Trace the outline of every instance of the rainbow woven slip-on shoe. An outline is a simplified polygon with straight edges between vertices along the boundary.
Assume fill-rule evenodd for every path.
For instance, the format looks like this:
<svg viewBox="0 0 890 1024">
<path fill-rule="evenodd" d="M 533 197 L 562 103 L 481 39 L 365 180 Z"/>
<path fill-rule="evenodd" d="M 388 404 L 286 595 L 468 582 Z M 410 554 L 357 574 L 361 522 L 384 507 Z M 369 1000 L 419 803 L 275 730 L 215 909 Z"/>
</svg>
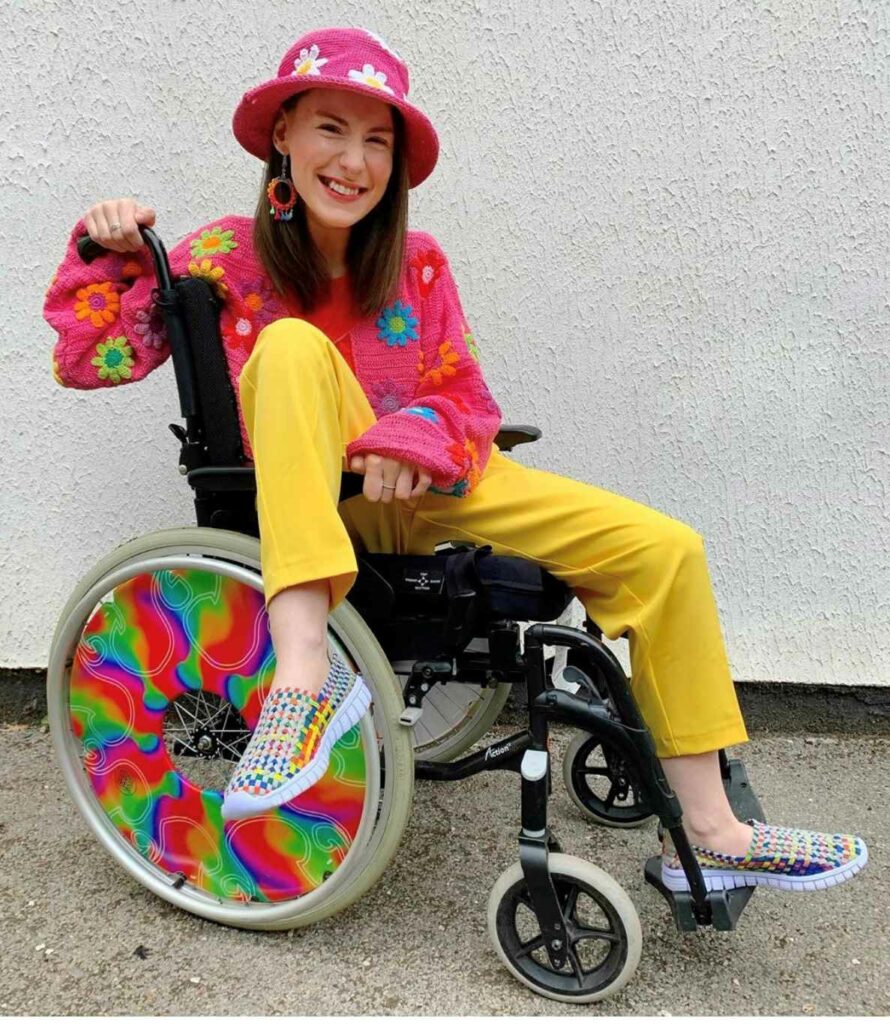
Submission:
<svg viewBox="0 0 890 1024">
<path fill-rule="evenodd" d="M 868 858 L 866 845 L 862 839 L 852 835 L 830 834 L 773 826 L 749 818 L 746 823 L 753 826 L 753 836 L 748 852 L 743 856 L 731 856 L 693 845 L 692 849 L 701 868 L 707 891 L 754 886 L 768 886 L 788 891 L 803 892 L 830 888 L 852 878 L 866 865 Z M 666 887 L 673 891 L 689 891 L 689 884 L 676 852 L 663 855 L 662 879 Z"/>
<path fill-rule="evenodd" d="M 371 694 L 360 676 L 352 672 L 335 652 L 330 651 L 331 669 L 318 697 L 299 689 L 272 690 L 265 701 L 255 730 L 224 792 L 222 818 L 228 820 L 246 818 L 286 804 L 316 784 L 326 772 L 332 748 L 338 739 L 357 723 L 371 706 Z"/>
</svg>

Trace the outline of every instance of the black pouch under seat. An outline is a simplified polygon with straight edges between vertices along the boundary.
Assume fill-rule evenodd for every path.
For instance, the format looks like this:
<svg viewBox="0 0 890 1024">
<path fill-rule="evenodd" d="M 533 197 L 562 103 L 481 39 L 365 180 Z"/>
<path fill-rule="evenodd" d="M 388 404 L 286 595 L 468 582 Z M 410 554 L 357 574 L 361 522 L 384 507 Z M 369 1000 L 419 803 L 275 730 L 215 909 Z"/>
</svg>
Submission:
<svg viewBox="0 0 890 1024">
<path fill-rule="evenodd" d="M 454 609 L 469 608 L 474 618 L 503 618 L 524 621 L 553 621 L 565 610 L 573 596 L 569 587 L 531 561 L 513 557 L 492 555 L 489 545 L 450 553 L 417 556 L 365 553 L 358 558 L 363 565 L 359 580 L 348 598 L 369 619 L 432 617 L 445 620 Z"/>
</svg>

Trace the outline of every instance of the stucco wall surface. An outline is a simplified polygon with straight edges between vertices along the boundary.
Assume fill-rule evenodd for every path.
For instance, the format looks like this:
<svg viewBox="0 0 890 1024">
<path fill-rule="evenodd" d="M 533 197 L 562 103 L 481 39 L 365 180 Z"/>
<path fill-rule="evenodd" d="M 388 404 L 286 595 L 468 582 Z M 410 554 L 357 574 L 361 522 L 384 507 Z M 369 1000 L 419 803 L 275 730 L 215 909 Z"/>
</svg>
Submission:
<svg viewBox="0 0 890 1024">
<path fill-rule="evenodd" d="M 890 7 L 877 0 L 602 0 L 401 2 L 327 3 L 55 0 L 8 0 L 0 8 L 0 236 L 3 381 L 0 588 L 0 665 L 45 665 L 55 619 L 78 578 L 113 545 L 156 528 L 193 522 L 189 491 L 176 471 L 178 447 L 166 425 L 179 417 L 171 363 L 140 384 L 82 393 L 57 387 L 50 373 L 51 332 L 41 317 L 42 297 L 75 219 L 96 199 L 131 193 L 157 207 L 159 232 L 170 243 L 223 212 L 252 212 L 261 168 L 230 135 L 230 116 L 244 89 L 272 75 L 286 46 L 309 27 L 356 23 L 380 33 L 412 63 L 412 95 L 442 134 L 441 164 L 413 197 L 412 223 L 435 234 L 451 257 L 467 314 L 482 347 L 483 369 L 509 420 L 540 425 L 545 439 L 516 453 L 517 459 L 621 493 L 689 523 L 704 536 L 732 669 L 737 679 L 890 684 L 888 265 L 890 158 Z"/>
</svg>

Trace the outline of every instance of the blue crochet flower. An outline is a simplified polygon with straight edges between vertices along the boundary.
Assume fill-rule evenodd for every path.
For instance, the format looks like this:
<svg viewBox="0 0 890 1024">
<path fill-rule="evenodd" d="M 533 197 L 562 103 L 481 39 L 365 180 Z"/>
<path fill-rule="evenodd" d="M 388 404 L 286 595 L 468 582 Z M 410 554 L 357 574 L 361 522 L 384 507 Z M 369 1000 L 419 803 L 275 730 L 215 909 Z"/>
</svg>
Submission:
<svg viewBox="0 0 890 1024">
<path fill-rule="evenodd" d="M 385 308 L 377 323 L 379 329 L 378 338 L 386 342 L 389 347 L 398 346 L 406 347 L 408 340 L 418 340 L 418 334 L 416 330 L 418 319 L 412 315 L 412 307 L 397 300 L 393 305 Z"/>
<path fill-rule="evenodd" d="M 442 489 L 431 486 L 428 490 L 433 493 L 458 497 L 465 497 L 468 487 L 468 478 L 463 478 L 449 488 Z"/>
<path fill-rule="evenodd" d="M 439 423 L 439 416 L 434 410 L 428 407 L 420 406 L 413 406 L 405 409 L 404 411 L 411 414 L 419 416 L 433 423 Z"/>
</svg>

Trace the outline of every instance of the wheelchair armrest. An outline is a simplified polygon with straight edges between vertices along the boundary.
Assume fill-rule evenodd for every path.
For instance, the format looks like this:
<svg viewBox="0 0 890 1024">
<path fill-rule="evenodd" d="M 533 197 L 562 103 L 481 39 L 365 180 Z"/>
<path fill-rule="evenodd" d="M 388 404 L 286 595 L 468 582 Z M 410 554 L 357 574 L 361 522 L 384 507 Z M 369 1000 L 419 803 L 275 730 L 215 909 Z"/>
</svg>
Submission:
<svg viewBox="0 0 890 1024">
<path fill-rule="evenodd" d="M 517 445 L 535 441 L 543 435 L 541 429 L 534 426 L 524 425 L 510 425 L 504 424 L 495 439 L 495 443 L 501 451 L 510 451 Z"/>
<path fill-rule="evenodd" d="M 242 466 L 208 466 L 195 468 L 187 474 L 188 483 L 193 489 L 214 492 L 254 492 L 256 488 L 255 470 L 253 464 L 249 463 Z M 364 479 L 362 475 L 344 471 L 341 478 L 341 490 L 339 500 L 343 501 L 362 492 Z"/>
</svg>

